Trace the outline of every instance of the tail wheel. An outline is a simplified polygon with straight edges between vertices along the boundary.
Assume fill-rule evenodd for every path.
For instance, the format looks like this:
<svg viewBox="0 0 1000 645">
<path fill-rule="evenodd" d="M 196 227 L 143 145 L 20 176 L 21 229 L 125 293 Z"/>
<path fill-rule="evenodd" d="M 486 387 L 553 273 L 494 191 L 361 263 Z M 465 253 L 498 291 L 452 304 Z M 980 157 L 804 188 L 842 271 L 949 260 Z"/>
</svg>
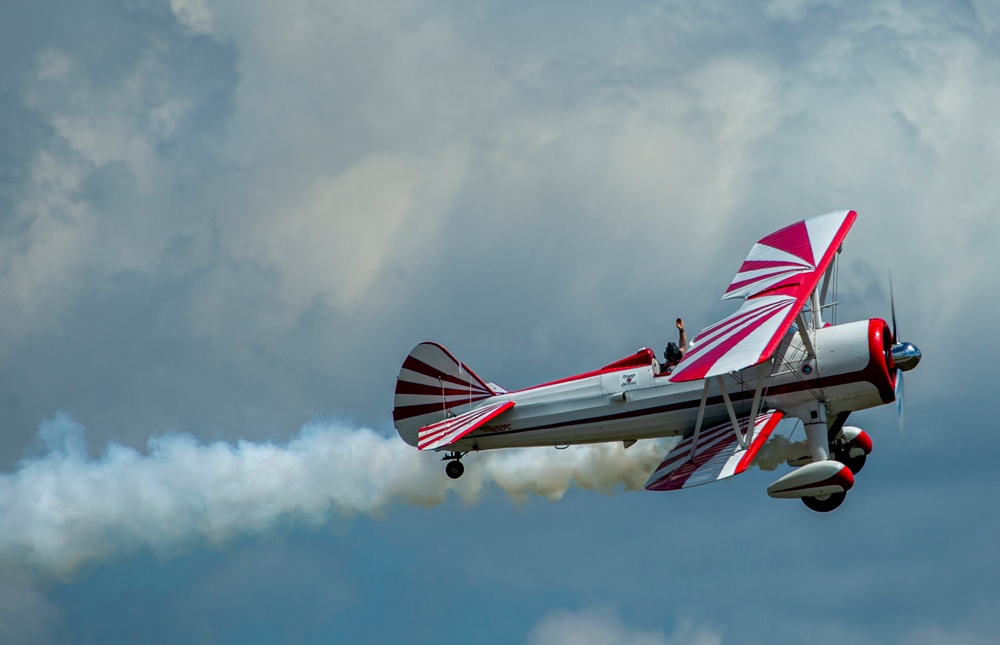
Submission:
<svg viewBox="0 0 1000 645">
<path fill-rule="evenodd" d="M 463 474 L 465 469 L 463 464 L 459 460 L 455 459 L 450 461 L 446 464 L 445 471 L 448 477 L 454 480 L 460 478 Z"/>
<path fill-rule="evenodd" d="M 846 497 L 846 492 L 841 492 L 823 496 L 811 497 L 801 497 L 803 503 L 811 510 L 818 512 L 829 512 L 834 510 L 840 506 Z"/>
</svg>

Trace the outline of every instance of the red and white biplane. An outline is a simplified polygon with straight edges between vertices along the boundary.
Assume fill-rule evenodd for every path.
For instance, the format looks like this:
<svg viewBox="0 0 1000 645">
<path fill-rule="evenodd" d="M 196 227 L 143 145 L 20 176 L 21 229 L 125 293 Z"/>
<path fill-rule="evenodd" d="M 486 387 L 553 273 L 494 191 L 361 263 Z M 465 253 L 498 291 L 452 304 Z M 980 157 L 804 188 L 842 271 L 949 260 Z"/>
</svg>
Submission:
<svg viewBox="0 0 1000 645">
<path fill-rule="evenodd" d="M 894 402 L 901 397 L 902 373 L 916 366 L 922 355 L 913 344 L 900 342 L 884 320 L 878 318 L 834 325 L 822 319 L 837 303 L 827 301 L 837 265 L 834 261 L 856 217 L 855 211 L 838 211 L 792 224 L 758 240 L 722 297 L 742 302 L 733 314 L 696 334 L 673 371 L 662 370 L 653 351 L 647 348 L 596 370 L 512 392 L 483 380 L 438 343 L 418 344 L 404 361 L 396 382 L 393 417 L 400 438 L 421 450 L 443 451 L 447 475 L 457 479 L 465 471 L 460 459 L 473 450 L 622 441 L 625 448 L 644 438 L 681 437 L 646 483 L 648 490 L 676 490 L 729 478 L 746 470 L 781 418 L 797 418 L 803 422 L 809 453 L 787 463 L 795 468 L 767 488 L 771 498 L 799 498 L 812 510 L 823 512 L 839 507 L 873 445 L 867 432 L 844 424 L 850 413 Z"/>
</svg>

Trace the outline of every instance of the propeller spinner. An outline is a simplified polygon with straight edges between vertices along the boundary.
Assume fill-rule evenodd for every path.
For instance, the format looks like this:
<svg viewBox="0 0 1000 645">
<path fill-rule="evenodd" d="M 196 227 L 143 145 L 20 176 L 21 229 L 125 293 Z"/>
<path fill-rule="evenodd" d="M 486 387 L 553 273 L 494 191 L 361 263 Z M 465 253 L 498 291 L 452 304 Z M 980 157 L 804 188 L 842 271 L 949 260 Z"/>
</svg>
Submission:
<svg viewBox="0 0 1000 645">
<path fill-rule="evenodd" d="M 907 342 L 895 342 L 892 346 L 890 350 L 894 364 L 900 371 L 908 371 L 916 367 L 922 357 L 922 353 L 914 344 Z"/>
</svg>

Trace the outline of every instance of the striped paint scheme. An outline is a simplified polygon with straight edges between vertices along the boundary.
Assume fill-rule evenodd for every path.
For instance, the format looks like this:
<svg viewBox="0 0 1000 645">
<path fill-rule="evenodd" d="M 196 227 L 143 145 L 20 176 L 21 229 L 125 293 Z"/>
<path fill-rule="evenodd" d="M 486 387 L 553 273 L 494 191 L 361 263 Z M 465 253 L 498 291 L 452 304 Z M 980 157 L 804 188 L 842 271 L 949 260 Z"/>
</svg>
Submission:
<svg viewBox="0 0 1000 645">
<path fill-rule="evenodd" d="M 514 401 L 504 401 L 482 406 L 458 416 L 423 427 L 419 430 L 418 441 L 418 450 L 433 450 L 445 447 L 455 442 L 515 405 Z"/>
<path fill-rule="evenodd" d="M 724 294 L 723 299 L 746 298 L 741 307 L 732 315 L 699 332 L 670 377 L 671 382 L 691 381 L 725 374 L 756 365 L 768 359 L 774 352 L 804 304 L 816 287 L 856 219 L 855 211 L 838 211 L 790 225 L 763 238 L 755 244 Z"/>
<path fill-rule="evenodd" d="M 749 298 L 767 291 L 789 287 L 795 288 L 801 283 L 803 274 L 824 270 L 856 218 L 854 211 L 837 211 L 806 220 L 797 222 L 768 235 L 755 244 L 724 294 L 723 299 Z"/>
<path fill-rule="evenodd" d="M 437 343 L 426 342 L 416 346 L 403 363 L 396 383 L 393 414 L 394 421 L 398 422 L 433 413 L 440 413 L 440 419 L 444 419 L 450 409 L 464 405 L 471 405 L 495 395 L 490 387 L 466 366 L 455 358 L 449 351 Z"/>
<path fill-rule="evenodd" d="M 733 431 L 731 421 L 720 424 L 701 432 L 695 454 L 691 455 L 692 437 L 688 437 L 674 447 L 646 482 L 645 489 L 655 491 L 680 490 L 732 477 L 745 471 L 784 415 L 780 410 L 758 415 L 751 444 L 747 449 L 741 448 Z M 749 421 L 749 416 L 739 419 L 740 430 L 745 434 Z"/>
</svg>

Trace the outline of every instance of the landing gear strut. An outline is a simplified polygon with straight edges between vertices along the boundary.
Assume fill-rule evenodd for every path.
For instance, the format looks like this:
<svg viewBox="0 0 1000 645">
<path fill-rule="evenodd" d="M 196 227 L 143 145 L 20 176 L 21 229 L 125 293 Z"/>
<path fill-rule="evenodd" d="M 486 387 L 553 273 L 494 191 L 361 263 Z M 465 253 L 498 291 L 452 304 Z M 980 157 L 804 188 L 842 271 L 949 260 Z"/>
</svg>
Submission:
<svg viewBox="0 0 1000 645">
<path fill-rule="evenodd" d="M 460 460 L 467 453 L 454 452 L 450 452 L 442 459 L 448 462 L 445 467 L 445 471 L 448 477 L 454 480 L 460 478 L 463 474 L 465 469 Z"/>
</svg>

